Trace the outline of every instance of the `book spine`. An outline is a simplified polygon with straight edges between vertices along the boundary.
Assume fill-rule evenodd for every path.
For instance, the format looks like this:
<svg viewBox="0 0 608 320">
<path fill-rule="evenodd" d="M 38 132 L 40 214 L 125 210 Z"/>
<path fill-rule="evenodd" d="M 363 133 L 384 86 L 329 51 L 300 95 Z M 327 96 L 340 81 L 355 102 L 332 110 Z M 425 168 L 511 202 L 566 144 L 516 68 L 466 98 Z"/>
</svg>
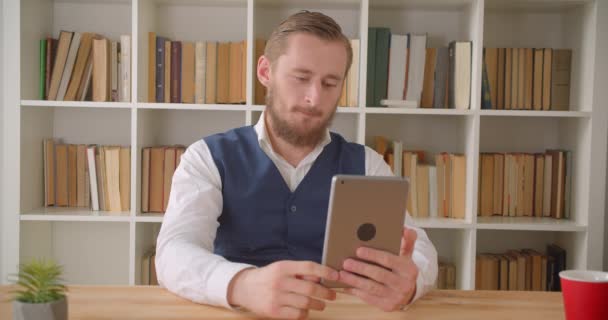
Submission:
<svg viewBox="0 0 608 320">
<path fill-rule="evenodd" d="M 165 48 L 164 44 L 167 40 L 162 37 L 157 37 L 156 44 L 156 102 L 164 102 L 164 53 Z"/>
<path fill-rule="evenodd" d="M 181 46 L 181 42 L 176 41 L 171 43 L 171 97 L 171 103 L 181 103 Z"/>
<path fill-rule="evenodd" d="M 42 39 L 41 41 L 40 39 L 40 49 L 39 56 L 40 62 L 39 85 L 39 98 L 40 100 L 44 100 L 46 95 L 45 96 L 46 76 L 46 57 L 47 45 L 47 41 L 46 39 Z"/>
</svg>

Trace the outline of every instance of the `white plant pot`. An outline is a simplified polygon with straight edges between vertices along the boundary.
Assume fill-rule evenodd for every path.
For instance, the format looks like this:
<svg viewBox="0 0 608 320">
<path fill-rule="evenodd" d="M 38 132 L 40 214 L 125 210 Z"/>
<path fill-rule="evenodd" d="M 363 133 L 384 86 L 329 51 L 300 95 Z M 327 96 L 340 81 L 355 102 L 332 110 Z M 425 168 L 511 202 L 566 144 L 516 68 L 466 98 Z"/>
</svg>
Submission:
<svg viewBox="0 0 608 320">
<path fill-rule="evenodd" d="M 68 308 L 67 299 L 64 298 L 60 300 L 48 303 L 25 303 L 17 301 L 13 301 L 13 320 L 68 320 Z"/>
</svg>

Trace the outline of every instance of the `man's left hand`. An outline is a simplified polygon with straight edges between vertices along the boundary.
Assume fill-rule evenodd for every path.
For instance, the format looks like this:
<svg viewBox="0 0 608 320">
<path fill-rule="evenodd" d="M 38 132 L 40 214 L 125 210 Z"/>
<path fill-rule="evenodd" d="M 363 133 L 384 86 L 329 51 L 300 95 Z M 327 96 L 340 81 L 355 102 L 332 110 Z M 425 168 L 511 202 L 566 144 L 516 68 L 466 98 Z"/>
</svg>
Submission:
<svg viewBox="0 0 608 320">
<path fill-rule="evenodd" d="M 399 310 L 412 301 L 416 291 L 416 281 L 418 274 L 418 269 L 412 259 L 412 254 L 417 235 L 414 230 L 404 227 L 399 256 L 388 252 L 360 246 L 356 252 L 359 259 L 348 259 L 344 261 L 343 268 L 339 273 L 339 281 L 351 286 L 345 292 L 358 297 L 365 302 L 386 311 L 392 311 Z M 368 261 L 378 265 L 364 262 Z"/>
</svg>

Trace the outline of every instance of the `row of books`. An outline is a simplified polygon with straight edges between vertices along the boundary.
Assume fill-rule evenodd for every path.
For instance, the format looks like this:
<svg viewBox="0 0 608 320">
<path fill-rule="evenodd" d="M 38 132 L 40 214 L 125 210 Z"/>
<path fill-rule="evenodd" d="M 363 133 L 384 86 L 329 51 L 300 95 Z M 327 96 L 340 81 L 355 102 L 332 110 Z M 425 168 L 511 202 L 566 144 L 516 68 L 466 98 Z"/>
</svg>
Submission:
<svg viewBox="0 0 608 320">
<path fill-rule="evenodd" d="M 427 34 L 392 34 L 389 28 L 369 28 L 368 38 L 369 42 L 368 48 L 367 83 L 367 106 L 379 106 L 383 105 L 419 108 L 441 108 L 470 109 L 471 68 L 472 41 L 451 41 L 448 47 L 434 48 L 427 48 Z"/>
<path fill-rule="evenodd" d="M 555 244 L 551 244 L 547 246 L 546 255 L 532 249 L 514 250 L 510 250 L 502 254 L 496 254 L 486 253 L 478 254 L 476 258 L 475 289 L 480 290 L 537 291 L 560 291 L 561 288 L 559 276 L 559 272 L 566 269 L 566 250 Z"/>
<path fill-rule="evenodd" d="M 145 213 L 149 212 L 162 213 L 166 211 L 170 195 L 172 181 L 174 172 L 179 165 L 181 158 L 186 148 L 181 146 L 168 146 L 148 147 L 143 149 L 142 162 L 141 191 L 141 210 Z"/>
<path fill-rule="evenodd" d="M 407 210 L 412 217 L 437 217 L 465 219 L 466 161 L 466 155 L 443 152 L 430 157 L 423 151 L 419 150 L 405 151 L 401 141 L 390 141 L 385 137 L 377 135 L 374 139 L 376 152 L 383 156 L 395 175 L 409 177 L 410 185 L 407 204 Z"/>
<path fill-rule="evenodd" d="M 90 208 L 94 210 L 113 211 L 130 211 L 130 147 L 75 144 L 67 144 L 59 143 L 52 139 L 45 139 L 43 145 L 44 188 L 45 192 L 44 205 L 49 206 Z"/>
<path fill-rule="evenodd" d="M 351 39 L 350 41 L 353 55 L 352 58 L 352 62 L 348 73 L 346 76 L 338 106 L 343 107 L 358 107 L 358 95 L 359 91 L 358 89 L 359 81 L 360 49 L 360 39 Z"/>
<path fill-rule="evenodd" d="M 79 32 L 62 30 L 57 40 L 50 37 L 40 40 L 40 56 L 39 97 L 42 100 L 73 101 L 118 101 L 127 102 L 131 100 L 131 35 L 120 35 L 120 41 L 114 41 L 96 33 L 86 32 Z"/>
<path fill-rule="evenodd" d="M 438 273 L 436 285 L 437 289 L 445 289 L 452 290 L 456 289 L 456 270 L 454 265 L 450 263 L 447 263 L 440 261 L 438 267 Z"/>
<path fill-rule="evenodd" d="M 534 48 L 484 48 L 482 84 L 482 109 L 507 109 L 530 110 L 569 110 L 572 49 Z"/>
<path fill-rule="evenodd" d="M 159 285 L 157 278 L 155 263 L 155 248 L 146 252 L 142 258 L 141 273 L 141 285 Z"/>
<path fill-rule="evenodd" d="M 152 102 L 212 104 L 240 104 L 246 102 L 246 73 L 247 41 L 222 42 L 212 41 L 187 41 L 171 40 L 166 37 L 157 35 L 153 32 L 149 32 L 148 63 L 148 101 Z"/>
<path fill-rule="evenodd" d="M 478 216 L 485 216 L 498 215 L 516 217 L 527 216 L 532 217 L 550 217 L 560 219 L 570 219 L 570 203 L 572 179 L 572 152 L 567 150 L 548 150 L 544 153 L 484 153 L 480 155 L 479 194 Z"/>
</svg>

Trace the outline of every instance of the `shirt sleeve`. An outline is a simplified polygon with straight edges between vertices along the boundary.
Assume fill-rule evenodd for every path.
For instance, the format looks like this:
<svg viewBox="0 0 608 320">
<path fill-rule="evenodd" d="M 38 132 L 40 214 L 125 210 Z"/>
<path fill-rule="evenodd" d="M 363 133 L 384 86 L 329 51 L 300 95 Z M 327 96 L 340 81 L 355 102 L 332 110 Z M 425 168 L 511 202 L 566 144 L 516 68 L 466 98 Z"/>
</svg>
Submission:
<svg viewBox="0 0 608 320">
<path fill-rule="evenodd" d="M 419 271 L 416 283 L 417 289 L 412 303 L 435 287 L 438 270 L 437 252 L 434 246 L 423 229 L 416 226 L 414 220 L 406 210 L 405 226 L 416 231 L 417 237 L 412 258 Z M 366 175 L 375 176 L 389 176 L 393 175 L 392 171 L 381 155 L 369 147 L 365 146 Z"/>
<path fill-rule="evenodd" d="M 169 202 L 157 240 L 156 258 L 155 262 L 159 284 L 175 294 L 195 302 L 231 308 L 227 300 L 228 285 L 234 276 L 243 269 L 255 266 L 231 262 L 219 255 L 213 254 L 213 244 L 219 224 L 217 220 L 222 211 L 223 204 L 220 175 L 205 142 L 202 140 L 190 146 L 183 155 L 173 177 Z"/>
</svg>

